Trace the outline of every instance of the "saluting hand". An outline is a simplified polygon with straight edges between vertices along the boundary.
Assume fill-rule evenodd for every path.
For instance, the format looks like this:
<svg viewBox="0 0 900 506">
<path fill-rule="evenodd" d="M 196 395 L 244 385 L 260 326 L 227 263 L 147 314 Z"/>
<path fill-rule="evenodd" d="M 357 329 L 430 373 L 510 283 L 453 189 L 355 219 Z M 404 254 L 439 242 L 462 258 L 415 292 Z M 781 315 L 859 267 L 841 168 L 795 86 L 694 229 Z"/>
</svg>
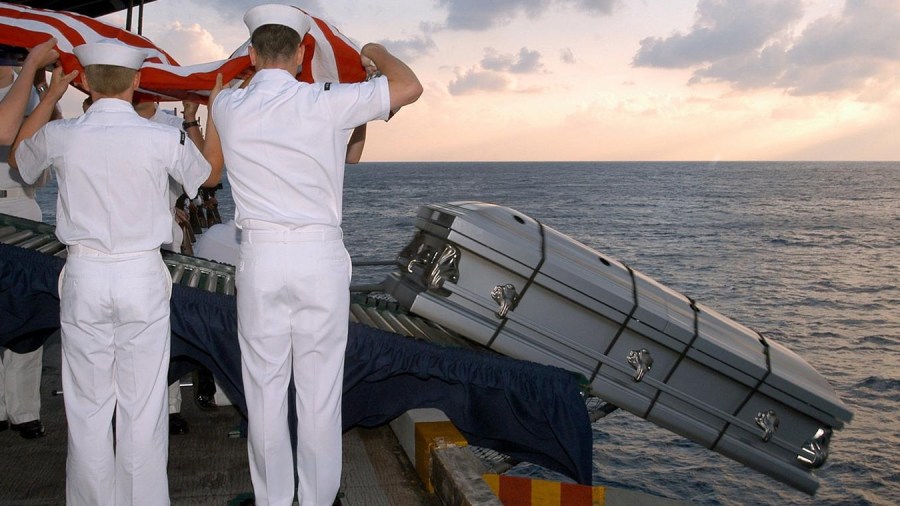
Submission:
<svg viewBox="0 0 900 506">
<path fill-rule="evenodd" d="M 68 74 L 63 75 L 63 70 L 61 65 L 57 64 L 54 68 L 51 77 L 50 85 L 45 96 L 55 101 L 60 100 L 67 90 L 70 83 L 76 78 L 79 73 L 79 70 L 74 70 Z"/>
</svg>

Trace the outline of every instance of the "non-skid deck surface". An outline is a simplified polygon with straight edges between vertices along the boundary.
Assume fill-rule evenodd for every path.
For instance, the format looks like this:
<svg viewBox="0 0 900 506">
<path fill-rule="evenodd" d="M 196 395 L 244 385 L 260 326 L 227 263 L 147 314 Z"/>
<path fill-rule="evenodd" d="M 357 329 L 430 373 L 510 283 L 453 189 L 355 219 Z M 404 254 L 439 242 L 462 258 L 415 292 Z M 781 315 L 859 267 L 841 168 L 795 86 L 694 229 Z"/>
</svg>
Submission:
<svg viewBox="0 0 900 506">
<path fill-rule="evenodd" d="M 192 401 L 192 387 L 183 387 L 182 413 L 190 425 L 190 434 L 170 437 L 169 463 L 168 470 L 171 501 L 173 505 L 225 505 L 239 495 L 252 491 L 247 461 L 246 438 L 229 438 L 229 433 L 239 427 L 241 417 L 232 407 L 225 406 L 213 411 L 201 411 Z M 0 506 L 65 505 L 65 466 L 67 433 L 62 396 L 52 396 L 52 391 L 60 389 L 60 350 L 58 338 L 53 338 L 45 345 L 41 413 L 47 436 L 34 440 L 25 440 L 11 430 L 0 432 Z M 344 435 L 342 491 L 344 505 L 398 505 L 437 504 L 436 500 L 425 493 L 407 458 L 388 427 L 374 429 L 354 429 Z"/>
</svg>

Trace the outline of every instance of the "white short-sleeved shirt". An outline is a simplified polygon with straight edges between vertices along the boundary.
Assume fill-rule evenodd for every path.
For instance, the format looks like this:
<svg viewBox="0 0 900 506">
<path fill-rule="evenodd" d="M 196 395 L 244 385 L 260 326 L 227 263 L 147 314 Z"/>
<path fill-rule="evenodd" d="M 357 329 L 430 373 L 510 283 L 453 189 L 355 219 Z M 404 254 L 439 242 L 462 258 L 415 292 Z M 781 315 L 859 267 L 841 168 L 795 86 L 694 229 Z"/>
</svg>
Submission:
<svg viewBox="0 0 900 506">
<path fill-rule="evenodd" d="M 236 226 L 234 220 L 230 220 L 226 222 L 217 224 L 211 227 L 202 234 L 198 236 L 194 249 L 194 253 L 196 257 L 203 258 L 219 262 L 234 265 L 238 264 L 240 253 L 240 236 L 241 232 Z"/>
<path fill-rule="evenodd" d="M 347 143 L 354 128 L 374 119 L 388 119 L 390 99 L 386 77 L 355 84 L 323 83 L 310 84 L 299 82 L 287 71 L 267 68 L 256 73 L 247 89 L 222 90 L 213 104 L 213 115 L 222 143 L 224 157 L 236 207 L 235 218 L 238 226 L 244 226 L 248 220 L 257 220 L 293 228 L 308 225 L 340 226 L 344 169 Z"/>
<path fill-rule="evenodd" d="M 192 196 L 209 176 L 211 167 L 187 136 L 178 129 L 141 118 L 129 103 L 118 99 L 105 98 L 95 102 L 85 114 L 78 118 L 50 122 L 20 145 L 16 153 L 16 161 L 25 182 L 34 181 L 45 168 L 52 166 L 56 173 L 59 189 L 57 204 L 57 236 L 65 245 L 79 244 L 108 253 L 126 253 L 152 250 L 172 241 L 172 214 L 169 204 L 169 177 L 175 178 Z"/>
<path fill-rule="evenodd" d="M 183 238 L 183 233 L 181 227 L 176 221 L 174 207 L 183 192 L 181 185 L 177 183 L 174 179 L 170 178 L 169 191 L 169 206 L 173 217 L 172 228 L 173 237 L 171 242 L 162 244 L 162 248 L 169 251 L 181 252 L 181 245 Z M 171 126 L 183 131 L 182 125 L 183 120 L 174 114 L 174 111 L 166 111 L 161 109 L 157 106 L 155 113 L 150 119 L 151 121 Z"/>
<path fill-rule="evenodd" d="M 176 115 L 173 111 L 166 111 L 157 107 L 157 108 L 154 114 L 150 119 L 155 122 L 168 125 L 178 129 L 182 131 L 183 120 Z"/>
<path fill-rule="evenodd" d="M 13 172 L 7 162 L 10 146 L 8 145 L 0 145 L 0 189 L 9 189 L 20 188 L 25 186 L 18 174 Z M 32 88 L 30 98 L 25 110 L 25 116 L 29 115 L 38 104 L 40 99 L 36 91 Z M 0 89 L 0 101 L 3 100 L 11 89 L 13 84 Z M 14 74 L 14 81 L 18 78 L 18 74 Z"/>
</svg>

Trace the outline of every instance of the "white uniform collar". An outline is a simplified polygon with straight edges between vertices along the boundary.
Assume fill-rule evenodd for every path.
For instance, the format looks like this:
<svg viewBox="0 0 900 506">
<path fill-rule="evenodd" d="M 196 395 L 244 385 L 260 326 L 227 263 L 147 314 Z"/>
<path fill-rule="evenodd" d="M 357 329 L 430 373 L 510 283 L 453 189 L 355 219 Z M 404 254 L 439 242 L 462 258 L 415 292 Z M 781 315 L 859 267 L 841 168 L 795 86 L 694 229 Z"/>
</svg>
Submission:
<svg viewBox="0 0 900 506">
<path fill-rule="evenodd" d="M 101 98 L 93 103 L 89 109 L 92 112 L 98 111 L 111 112 L 124 112 L 129 111 L 135 114 L 134 108 L 131 103 L 117 98 Z"/>
<path fill-rule="evenodd" d="M 296 78 L 287 71 L 275 68 L 277 69 L 262 69 L 257 71 L 251 82 L 252 83 L 267 81 L 284 81 L 288 80 L 292 81 L 296 81 Z"/>
</svg>

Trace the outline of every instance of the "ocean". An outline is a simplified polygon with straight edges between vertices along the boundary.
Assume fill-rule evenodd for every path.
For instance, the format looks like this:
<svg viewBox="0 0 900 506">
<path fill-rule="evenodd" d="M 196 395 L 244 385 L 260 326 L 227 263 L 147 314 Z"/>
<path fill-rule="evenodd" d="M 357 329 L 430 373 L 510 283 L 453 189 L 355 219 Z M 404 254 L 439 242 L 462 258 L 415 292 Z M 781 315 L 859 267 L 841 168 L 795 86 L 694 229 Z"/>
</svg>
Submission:
<svg viewBox="0 0 900 506">
<path fill-rule="evenodd" d="M 430 203 L 476 200 L 512 207 L 761 333 L 795 351 L 827 378 L 855 415 L 850 424 L 833 436 L 828 463 L 816 473 L 822 484 L 814 498 L 793 490 L 761 474 L 621 410 L 594 423 L 594 484 L 631 489 L 701 504 L 720 505 L 773 504 L 900 505 L 900 281 L 900 163 L 793 162 L 545 163 L 365 163 L 348 167 L 345 178 L 344 227 L 346 245 L 354 260 L 391 260 L 412 237 L 417 207 Z M 47 222 L 54 222 L 55 188 L 52 184 L 38 193 Z M 233 205 L 226 190 L 218 193 L 222 217 L 233 217 Z M 518 474 L 545 476 L 549 472 L 525 465 L 513 469 Z M 354 281 L 378 274 L 361 273 Z"/>
</svg>

